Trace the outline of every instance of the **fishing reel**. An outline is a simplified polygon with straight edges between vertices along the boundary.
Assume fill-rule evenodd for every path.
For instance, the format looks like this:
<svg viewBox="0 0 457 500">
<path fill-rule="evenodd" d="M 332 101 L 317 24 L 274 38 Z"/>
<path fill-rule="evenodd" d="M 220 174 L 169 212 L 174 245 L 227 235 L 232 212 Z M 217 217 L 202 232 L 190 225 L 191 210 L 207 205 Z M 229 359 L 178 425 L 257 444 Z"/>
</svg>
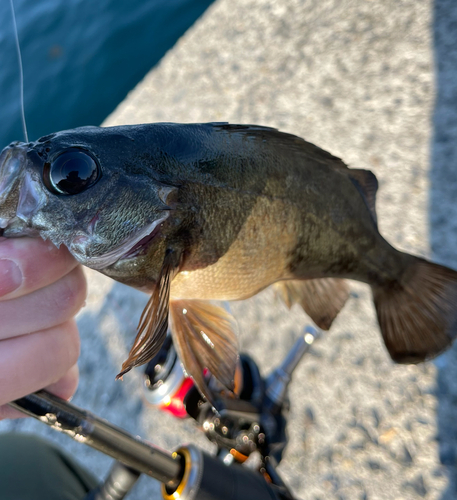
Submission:
<svg viewBox="0 0 457 500">
<path fill-rule="evenodd" d="M 144 396 L 149 403 L 178 418 L 193 418 L 199 425 L 210 441 L 214 442 L 218 448 L 218 453 L 228 449 L 231 457 L 243 462 L 254 450 L 265 454 L 265 436 L 260 427 L 262 400 L 265 385 L 255 362 L 248 356 L 242 353 L 236 371 L 234 392 L 239 399 L 225 397 L 216 380 L 208 372 L 204 374 L 208 385 L 212 392 L 218 395 L 217 411 L 202 397 L 191 378 L 187 376 L 178 358 L 169 333 L 160 351 L 149 363 L 145 369 Z M 227 455 L 226 461 L 232 461 Z"/>
<path fill-rule="evenodd" d="M 286 428 L 289 403 L 287 388 L 293 371 L 302 357 L 320 333 L 309 325 L 279 367 L 273 371 L 267 379 L 262 378 L 258 367 L 254 360 L 246 354 L 241 354 L 236 371 L 234 392 L 238 398 L 227 397 L 209 372 L 205 373 L 206 381 L 211 390 L 215 393 L 219 392 L 217 411 L 201 395 L 182 367 L 173 345 L 172 338 L 169 332 L 160 352 L 147 364 L 144 375 L 144 394 L 147 401 L 158 408 L 179 418 L 193 418 L 198 424 L 209 440 L 217 446 L 217 455 L 227 465 L 234 463 L 247 463 L 270 480 L 280 481 L 274 469 L 281 460 L 283 452 L 287 443 Z"/>
<path fill-rule="evenodd" d="M 289 405 L 287 390 L 293 371 L 319 334 L 315 328 L 307 327 L 281 364 L 266 379 L 262 378 L 255 362 L 245 354 L 240 356 L 237 372 L 235 392 L 239 398 L 227 397 L 209 373 L 204 373 L 213 392 L 220 391 L 216 410 L 199 394 L 193 382 L 185 373 L 179 361 L 169 335 L 158 355 L 146 366 L 144 389 L 146 398 L 151 404 L 180 418 L 193 418 L 218 449 L 215 456 L 204 453 L 193 445 L 183 446 L 173 453 L 167 452 L 126 432 L 88 412 L 44 391 L 39 391 L 9 404 L 15 408 L 59 431 L 116 459 L 105 481 L 87 495 L 85 500 L 121 500 L 127 495 L 141 474 L 148 475 L 162 482 L 162 497 L 166 500 L 295 500 L 276 470 L 287 442 L 285 430 Z"/>
</svg>

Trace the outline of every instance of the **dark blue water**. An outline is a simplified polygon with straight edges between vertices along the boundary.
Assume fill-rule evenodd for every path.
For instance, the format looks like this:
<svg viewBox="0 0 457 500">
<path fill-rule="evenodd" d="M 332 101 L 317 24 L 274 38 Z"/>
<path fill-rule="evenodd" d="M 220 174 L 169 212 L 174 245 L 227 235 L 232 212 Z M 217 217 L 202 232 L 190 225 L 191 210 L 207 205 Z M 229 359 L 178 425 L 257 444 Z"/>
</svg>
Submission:
<svg viewBox="0 0 457 500">
<path fill-rule="evenodd" d="M 99 125 L 126 95 L 162 57 L 214 0 L 14 0 L 24 68 L 25 110 L 30 141 L 51 132 L 83 125 Z M 12 140 L 24 140 L 20 119 L 19 74 L 9 0 L 0 0 L 0 35 L 0 149 Z"/>
</svg>

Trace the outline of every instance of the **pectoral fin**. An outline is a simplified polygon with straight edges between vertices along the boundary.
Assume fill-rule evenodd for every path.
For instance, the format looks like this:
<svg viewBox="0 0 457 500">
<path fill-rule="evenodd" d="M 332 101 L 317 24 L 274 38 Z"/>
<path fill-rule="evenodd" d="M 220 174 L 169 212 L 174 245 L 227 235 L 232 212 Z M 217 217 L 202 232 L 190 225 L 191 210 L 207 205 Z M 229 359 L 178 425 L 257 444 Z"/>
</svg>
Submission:
<svg viewBox="0 0 457 500">
<path fill-rule="evenodd" d="M 187 373 L 192 377 L 198 389 L 210 402 L 214 403 L 215 398 L 205 382 L 204 369 L 207 368 L 215 378 L 227 388 L 233 391 L 236 365 L 238 358 L 237 326 L 233 316 L 223 308 L 207 301 L 195 300 L 177 300 L 170 303 L 171 330 L 173 335 L 174 345 Z"/>
<path fill-rule="evenodd" d="M 344 305 L 349 296 L 349 289 L 345 280 L 333 278 L 319 278 L 321 279 L 301 280 L 290 280 L 277 282 L 273 286 L 289 309 L 294 303 L 298 303 L 311 318 L 320 329 L 328 330 L 337 315 Z"/>
<path fill-rule="evenodd" d="M 170 289 L 171 284 L 177 265 L 178 258 L 175 253 L 170 251 L 166 256 L 155 288 L 141 316 L 138 327 L 138 332 L 133 346 L 130 351 L 128 359 L 123 364 L 120 372 L 116 377 L 117 380 L 133 368 L 146 363 L 156 355 L 162 345 L 166 335 L 168 327 L 168 320 Z"/>
</svg>

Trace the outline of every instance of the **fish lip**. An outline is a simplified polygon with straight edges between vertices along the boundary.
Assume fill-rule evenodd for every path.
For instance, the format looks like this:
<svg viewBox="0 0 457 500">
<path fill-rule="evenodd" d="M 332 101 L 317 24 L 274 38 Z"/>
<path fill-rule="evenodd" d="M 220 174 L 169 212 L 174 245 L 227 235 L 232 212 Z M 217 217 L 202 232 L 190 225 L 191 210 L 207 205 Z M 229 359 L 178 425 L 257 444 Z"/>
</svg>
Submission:
<svg viewBox="0 0 457 500">
<path fill-rule="evenodd" d="M 22 184 L 19 193 L 19 198 L 16 213 L 17 217 L 27 223 L 27 222 L 31 220 L 36 213 L 45 205 L 46 199 L 42 191 L 41 193 L 39 187 L 39 182 L 35 175 L 33 175 L 29 172 L 26 172 L 23 177 Z"/>
<path fill-rule="evenodd" d="M 6 200 L 10 192 L 16 181 L 20 176 L 26 161 L 27 144 L 20 143 L 19 144 L 11 145 L 4 148 L 0 155 L 0 205 Z"/>
<path fill-rule="evenodd" d="M 121 260 L 133 258 L 138 254 L 136 253 L 129 255 L 133 248 L 144 239 L 148 238 L 148 244 L 151 243 L 158 231 L 154 230 L 169 217 L 168 211 L 164 216 L 145 226 L 133 236 L 124 240 L 123 242 L 113 249 L 102 255 L 94 257 L 87 257 L 84 252 L 84 248 L 90 241 L 90 237 L 84 235 L 80 235 L 74 238 L 69 245 L 69 249 L 76 259 L 89 268 L 96 270 L 102 270 L 112 265 Z"/>
<path fill-rule="evenodd" d="M 11 144 L 2 150 L 0 154 L 0 223 L 1 235 L 9 237 L 36 234 L 28 225 L 31 217 L 38 206 L 43 200 L 39 194 L 39 190 L 35 189 L 34 180 L 30 177 L 31 173 L 26 171 L 28 144 L 17 142 Z M 21 217 L 18 211 L 19 204 L 24 209 Z M 10 207 L 6 210 L 4 209 L 5 203 L 7 206 L 9 201 Z M 14 209 L 12 202 L 16 204 Z"/>
</svg>

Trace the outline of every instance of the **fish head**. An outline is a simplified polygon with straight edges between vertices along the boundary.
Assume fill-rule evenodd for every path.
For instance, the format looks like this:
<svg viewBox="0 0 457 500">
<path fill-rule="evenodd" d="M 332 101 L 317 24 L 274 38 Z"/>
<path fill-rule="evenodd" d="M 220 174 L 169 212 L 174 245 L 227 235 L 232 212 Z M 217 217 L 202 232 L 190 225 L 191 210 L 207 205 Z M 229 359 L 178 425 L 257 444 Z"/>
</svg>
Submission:
<svg viewBox="0 0 457 500">
<path fill-rule="evenodd" d="M 103 270 L 120 260 L 134 256 L 144 239 L 151 239 L 169 215 L 171 209 L 166 205 L 173 188 L 162 184 L 150 176 L 142 166 L 134 168 L 135 159 L 132 155 L 132 137 L 125 133 L 109 131 L 96 127 L 82 127 L 77 129 L 55 133 L 30 143 L 14 142 L 4 149 L 0 156 L 0 234 L 6 237 L 39 236 L 59 247 L 63 244 L 81 264 L 96 270 Z"/>
</svg>

